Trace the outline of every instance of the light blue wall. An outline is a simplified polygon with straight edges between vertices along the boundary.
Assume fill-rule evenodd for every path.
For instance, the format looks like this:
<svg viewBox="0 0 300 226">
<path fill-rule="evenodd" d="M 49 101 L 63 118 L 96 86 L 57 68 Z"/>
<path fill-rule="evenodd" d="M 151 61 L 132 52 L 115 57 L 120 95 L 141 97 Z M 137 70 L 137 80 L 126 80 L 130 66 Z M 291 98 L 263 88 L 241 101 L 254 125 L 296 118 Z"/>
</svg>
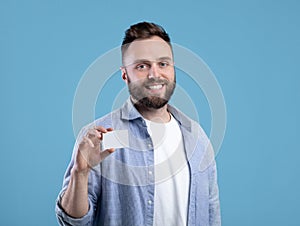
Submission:
<svg viewBox="0 0 300 226">
<path fill-rule="evenodd" d="M 0 95 L 1 111 L 0 124 L 1 128 L 0 201 L 1 225 L 10 226 L 52 226 L 57 224 L 54 212 L 55 199 L 60 189 L 63 175 L 70 158 L 74 139 L 72 128 L 72 103 L 77 84 L 87 67 L 99 56 L 120 44 L 124 31 L 130 24 L 143 20 L 152 21 L 163 25 L 171 36 L 173 41 L 190 49 L 200 56 L 209 66 L 217 77 L 226 101 L 228 125 L 223 145 L 217 157 L 223 226 L 230 226 L 299 226 L 300 200 L 299 160 L 300 156 L 299 140 L 300 112 L 300 76 L 299 72 L 300 46 L 300 2 L 295 0 L 278 1 L 264 0 L 240 1 L 236 0 L 218 1 L 113 1 L 30 0 L 24 1 L 6 0 L 0 2 Z M 97 102 L 96 115 L 100 116 L 110 110 L 110 99 Z M 200 120 L 206 130 L 210 131 L 209 112 L 204 99 L 203 116 Z M 116 74 L 114 78 L 115 86 L 111 90 L 124 86 Z"/>
</svg>

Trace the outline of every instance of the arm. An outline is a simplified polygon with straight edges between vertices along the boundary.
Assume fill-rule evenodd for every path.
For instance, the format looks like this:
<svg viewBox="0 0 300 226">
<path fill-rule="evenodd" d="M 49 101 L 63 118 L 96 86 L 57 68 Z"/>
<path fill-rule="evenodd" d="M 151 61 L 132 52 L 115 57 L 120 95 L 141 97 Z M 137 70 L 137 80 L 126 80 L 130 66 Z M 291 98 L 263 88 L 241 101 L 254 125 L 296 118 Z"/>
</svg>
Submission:
<svg viewBox="0 0 300 226">
<path fill-rule="evenodd" d="M 70 181 L 66 191 L 63 196 L 61 202 L 61 206 L 67 214 L 73 217 L 74 218 L 80 218 L 87 214 L 89 209 L 88 194 L 88 180 L 89 170 L 82 172 L 76 169 L 76 163 L 73 169 L 72 169 L 70 177 Z"/>
<path fill-rule="evenodd" d="M 210 185 L 209 190 L 209 225 L 212 226 L 221 226 L 221 217 L 220 210 L 219 191 L 217 181 L 217 174 L 216 163 L 214 160 L 213 162 L 209 168 L 209 180 Z"/>
<path fill-rule="evenodd" d="M 89 186 L 88 188 L 89 177 L 91 173 L 91 169 L 100 163 L 107 156 L 115 150 L 113 149 L 108 149 L 103 151 L 100 149 L 100 145 L 102 138 L 102 134 L 112 130 L 113 129 L 106 129 L 102 127 L 95 127 L 94 129 L 90 129 L 85 136 L 80 137 L 78 140 L 79 145 L 77 150 L 74 155 L 73 162 L 70 167 L 66 177 L 65 187 L 64 192 L 61 196 L 60 200 L 57 204 L 57 212 L 58 218 L 62 225 L 68 225 L 70 223 L 75 225 L 74 221 L 81 225 L 89 225 L 92 218 L 94 208 L 91 206 L 91 202 L 89 199 Z"/>
<path fill-rule="evenodd" d="M 215 153 L 212 145 L 210 141 L 206 140 L 208 141 L 206 146 L 204 158 L 202 160 L 200 164 L 200 170 L 202 171 L 206 169 L 208 170 L 209 190 L 209 226 L 221 226 L 220 204 L 219 197 L 219 192 L 217 180 L 217 170 L 215 158 Z"/>
</svg>

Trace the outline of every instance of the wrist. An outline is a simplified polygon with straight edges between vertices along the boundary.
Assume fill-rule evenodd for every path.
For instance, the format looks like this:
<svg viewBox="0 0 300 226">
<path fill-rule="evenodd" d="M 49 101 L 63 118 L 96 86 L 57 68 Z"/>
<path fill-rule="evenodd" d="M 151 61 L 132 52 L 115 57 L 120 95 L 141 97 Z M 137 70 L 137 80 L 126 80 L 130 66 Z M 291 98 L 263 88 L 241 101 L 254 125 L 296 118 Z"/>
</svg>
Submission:
<svg viewBox="0 0 300 226">
<path fill-rule="evenodd" d="M 90 171 L 90 167 L 89 167 L 83 169 L 78 167 L 76 163 L 73 167 L 71 174 L 72 174 L 77 177 L 88 177 Z"/>
</svg>

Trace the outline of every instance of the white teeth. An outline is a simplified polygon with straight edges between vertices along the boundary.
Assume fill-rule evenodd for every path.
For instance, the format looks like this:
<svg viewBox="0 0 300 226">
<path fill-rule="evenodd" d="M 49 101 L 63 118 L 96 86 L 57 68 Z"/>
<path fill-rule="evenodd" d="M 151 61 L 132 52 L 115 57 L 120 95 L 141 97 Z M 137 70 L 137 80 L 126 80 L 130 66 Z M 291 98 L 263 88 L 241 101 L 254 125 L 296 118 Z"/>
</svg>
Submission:
<svg viewBox="0 0 300 226">
<path fill-rule="evenodd" d="M 154 86 L 149 86 L 149 90 L 150 89 L 154 90 L 161 89 L 163 85 L 152 85 Z"/>
</svg>

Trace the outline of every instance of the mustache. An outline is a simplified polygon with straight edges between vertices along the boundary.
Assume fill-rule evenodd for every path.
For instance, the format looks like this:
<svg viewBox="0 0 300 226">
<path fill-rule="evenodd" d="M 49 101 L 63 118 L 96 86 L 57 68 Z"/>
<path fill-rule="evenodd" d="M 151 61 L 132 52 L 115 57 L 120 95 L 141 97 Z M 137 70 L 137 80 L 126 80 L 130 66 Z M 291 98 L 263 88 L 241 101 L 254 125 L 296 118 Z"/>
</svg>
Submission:
<svg viewBox="0 0 300 226">
<path fill-rule="evenodd" d="M 143 84 L 145 86 L 149 86 L 157 84 L 161 84 L 165 85 L 170 83 L 167 79 L 155 78 L 149 78 L 151 79 L 147 79 Z"/>
</svg>

